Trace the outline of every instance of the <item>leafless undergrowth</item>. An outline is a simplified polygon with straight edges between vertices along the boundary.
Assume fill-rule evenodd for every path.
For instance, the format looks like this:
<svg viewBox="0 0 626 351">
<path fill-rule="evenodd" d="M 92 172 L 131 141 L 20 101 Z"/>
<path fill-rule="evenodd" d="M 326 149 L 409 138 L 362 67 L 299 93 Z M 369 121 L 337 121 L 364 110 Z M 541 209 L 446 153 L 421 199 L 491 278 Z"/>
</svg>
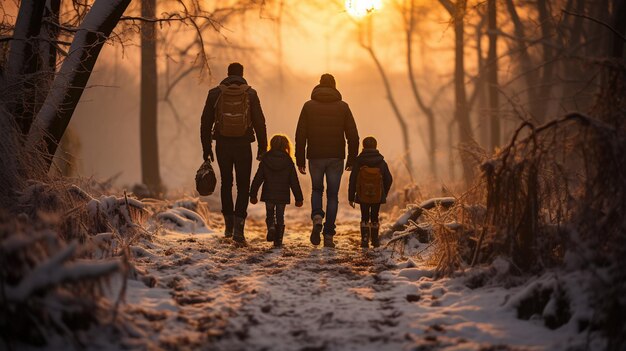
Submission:
<svg viewBox="0 0 626 351">
<path fill-rule="evenodd" d="M 483 178 L 481 185 L 466 194 L 468 201 L 457 201 L 455 208 L 464 210 L 454 216 L 461 219 L 462 229 L 456 237 L 442 223 L 449 219 L 440 215 L 429 218 L 435 232 L 439 272 L 450 273 L 454 267 L 463 267 L 463 261 L 451 260 L 451 253 L 456 252 L 463 258 L 461 247 L 467 232 L 473 239 L 464 242 L 472 247 L 471 265 L 491 261 L 496 257 L 505 257 L 519 274 L 538 273 L 550 268 L 578 269 L 594 272 L 593 303 L 596 313 L 590 329 L 603 330 L 609 337 L 609 349 L 621 349 L 626 341 L 625 317 L 626 305 L 623 298 L 626 293 L 626 216 L 626 134 L 625 68 L 622 64 L 604 63 L 605 74 L 595 107 L 587 114 L 574 112 L 540 126 L 526 121 L 517 129 L 509 143 L 493 158 L 482 164 Z M 485 204 L 485 214 L 477 216 L 469 204 Z M 441 269 L 441 262 L 446 262 L 447 271 Z"/>
<path fill-rule="evenodd" d="M 150 236 L 145 227 L 148 214 L 142 203 L 127 196 L 119 197 L 103 195 L 87 187 L 81 188 L 76 180 L 47 176 L 40 155 L 25 152 L 15 125 L 2 130 L 5 138 L 0 138 L 0 150 L 4 164 L 0 173 L 0 181 L 4 187 L 0 212 L 0 334 L 9 347 L 17 341 L 43 346 L 60 335 L 79 347 L 84 341 L 77 335 L 95 325 L 113 322 L 117 317 L 117 300 L 123 297 L 125 279 L 110 279 L 117 276 L 137 275 L 131 263 L 132 246 L 140 238 Z M 5 124 L 12 119 L 3 119 Z"/>
</svg>

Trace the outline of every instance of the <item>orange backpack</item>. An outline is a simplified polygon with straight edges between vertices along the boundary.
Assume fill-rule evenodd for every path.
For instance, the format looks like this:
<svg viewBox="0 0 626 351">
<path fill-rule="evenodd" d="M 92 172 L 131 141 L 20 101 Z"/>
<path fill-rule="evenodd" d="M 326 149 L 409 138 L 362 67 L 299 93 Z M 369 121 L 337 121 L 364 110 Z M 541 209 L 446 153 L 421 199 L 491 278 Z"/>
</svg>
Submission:
<svg viewBox="0 0 626 351">
<path fill-rule="evenodd" d="M 383 195 L 383 177 L 380 168 L 374 167 L 362 166 L 359 170 L 357 178 L 356 194 L 360 203 L 365 204 L 377 204 L 381 203 Z"/>
<path fill-rule="evenodd" d="M 248 91 L 251 87 L 245 84 L 239 85 L 233 84 L 228 86 L 223 84 L 219 86 L 221 93 L 216 102 L 216 126 L 220 135 L 228 137 L 239 137 L 244 136 L 251 125 L 251 121 L 249 103 L 249 96 Z"/>
</svg>

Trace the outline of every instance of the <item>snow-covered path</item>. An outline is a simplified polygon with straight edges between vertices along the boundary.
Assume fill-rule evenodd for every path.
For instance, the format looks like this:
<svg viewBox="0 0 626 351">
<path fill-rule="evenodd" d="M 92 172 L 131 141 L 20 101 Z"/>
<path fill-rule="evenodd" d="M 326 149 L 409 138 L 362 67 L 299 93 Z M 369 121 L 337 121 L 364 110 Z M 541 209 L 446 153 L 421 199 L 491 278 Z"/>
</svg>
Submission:
<svg viewBox="0 0 626 351">
<path fill-rule="evenodd" d="M 155 329 L 155 344 L 179 347 L 185 345 L 227 350 L 276 349 L 363 349 L 379 350 L 386 347 L 399 348 L 406 341 L 398 326 L 402 312 L 393 301 L 401 298 L 408 304 L 404 295 L 398 297 L 390 281 L 377 279 L 377 273 L 386 269 L 385 260 L 379 251 L 362 251 L 358 246 L 358 223 L 344 223 L 337 238 L 338 248 L 334 250 L 313 247 L 308 241 L 308 226 L 289 222 L 283 249 L 274 249 L 264 239 L 264 225 L 262 221 L 249 220 L 247 224 L 248 247 L 238 248 L 220 234 L 170 234 L 156 239 L 149 251 L 155 255 L 140 259 L 139 267 L 145 269 L 157 278 L 157 287 L 149 288 L 138 282 L 132 282 L 128 301 L 145 320 L 146 327 Z"/>
<path fill-rule="evenodd" d="M 126 309 L 139 325 L 137 337 L 124 343 L 143 349 L 260 350 L 399 350 L 403 349 L 438 350 L 545 350 L 563 349 L 571 340 L 571 330 L 550 331 L 539 321 L 522 321 L 515 318 L 515 311 L 505 304 L 516 289 L 469 289 L 464 279 L 445 279 L 434 281 L 428 277 L 428 270 L 395 263 L 386 250 L 361 250 L 358 246 L 357 219 L 344 219 L 338 228 L 337 249 L 315 248 L 308 242 L 309 224 L 301 219 L 289 218 L 283 249 L 274 249 L 264 240 L 265 226 L 261 218 L 249 219 L 247 225 L 248 248 L 237 247 L 220 233 L 222 224 L 217 216 L 210 216 L 215 233 L 190 234 L 170 231 L 146 244 L 144 257 L 137 258 L 136 265 L 156 278 L 156 286 L 150 287 L 139 281 L 129 280 Z"/>
</svg>

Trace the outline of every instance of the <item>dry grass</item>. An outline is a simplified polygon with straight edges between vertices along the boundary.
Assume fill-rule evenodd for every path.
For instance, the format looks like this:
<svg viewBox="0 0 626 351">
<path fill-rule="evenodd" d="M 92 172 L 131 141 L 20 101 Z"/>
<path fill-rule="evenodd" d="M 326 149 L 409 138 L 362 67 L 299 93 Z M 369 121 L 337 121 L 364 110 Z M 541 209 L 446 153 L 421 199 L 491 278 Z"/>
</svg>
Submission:
<svg viewBox="0 0 626 351">
<path fill-rule="evenodd" d="M 618 213 L 624 213 L 624 190 L 626 140 L 622 132 L 600 121 L 578 113 L 573 113 L 538 128 L 527 122 L 518 129 L 509 145 L 501 151 L 495 159 L 483 164 L 486 190 L 486 217 L 480 234 L 478 251 L 473 259 L 474 263 L 496 255 L 511 257 L 516 265 L 523 271 L 534 271 L 562 264 L 564 252 L 571 243 L 569 234 L 575 227 L 585 238 L 591 238 L 601 231 L 614 236 L 617 228 L 621 225 Z M 520 137 L 524 131 L 529 132 L 525 138 Z M 598 227 L 599 223 L 606 223 L 605 228 Z"/>
</svg>

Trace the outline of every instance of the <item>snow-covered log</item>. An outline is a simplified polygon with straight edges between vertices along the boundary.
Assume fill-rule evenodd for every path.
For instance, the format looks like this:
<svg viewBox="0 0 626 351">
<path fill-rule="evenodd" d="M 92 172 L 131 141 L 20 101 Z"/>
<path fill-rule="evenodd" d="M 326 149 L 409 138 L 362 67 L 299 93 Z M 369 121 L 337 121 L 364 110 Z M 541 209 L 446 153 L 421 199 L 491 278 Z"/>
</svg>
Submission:
<svg viewBox="0 0 626 351">
<path fill-rule="evenodd" d="M 38 266 L 15 287 L 9 286 L 5 286 L 5 296 L 8 301 L 17 302 L 25 301 L 35 292 L 60 284 L 98 278 L 114 272 L 121 268 L 119 261 L 89 262 L 82 262 L 69 264 L 65 264 L 73 255 L 77 247 L 76 242 L 73 242 L 58 253 Z"/>
<path fill-rule="evenodd" d="M 166 210 L 167 211 L 162 212 L 157 215 L 157 219 L 162 222 L 167 222 L 172 224 L 179 230 L 190 232 L 193 232 L 199 229 L 208 227 L 203 217 L 197 213 L 186 208 L 180 207 L 175 208 Z"/>
<path fill-rule="evenodd" d="M 433 208 L 437 206 L 441 206 L 445 208 L 448 208 L 455 204 L 455 198 L 451 197 L 440 197 L 438 198 L 432 198 L 423 202 L 419 205 L 422 209 L 426 209 L 428 210 Z"/>
<path fill-rule="evenodd" d="M 68 125 L 88 81 L 101 49 L 130 2 L 130 0 L 97 0 L 79 27 L 71 44 L 68 55 L 54 81 L 42 108 L 39 112 L 29 133 L 28 142 L 31 147 L 37 147 L 45 139 L 48 155 L 54 155 L 58 145 Z M 48 163 L 52 161 L 50 156 Z"/>
</svg>

